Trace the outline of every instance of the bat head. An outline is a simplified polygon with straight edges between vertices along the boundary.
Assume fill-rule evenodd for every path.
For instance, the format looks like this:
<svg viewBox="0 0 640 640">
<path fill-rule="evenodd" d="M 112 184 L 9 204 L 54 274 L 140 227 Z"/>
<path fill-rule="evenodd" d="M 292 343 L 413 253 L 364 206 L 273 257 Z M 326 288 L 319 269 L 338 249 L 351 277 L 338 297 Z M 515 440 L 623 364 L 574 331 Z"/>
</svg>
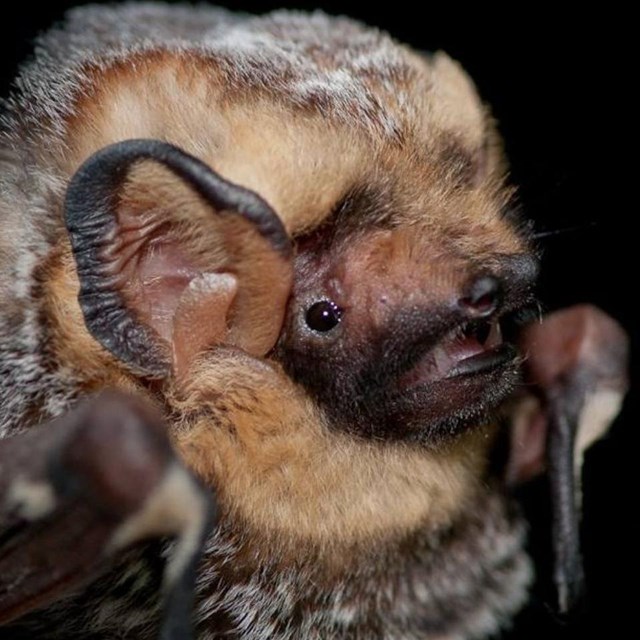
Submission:
<svg viewBox="0 0 640 640">
<path fill-rule="evenodd" d="M 522 227 L 508 212 L 509 198 L 491 120 L 464 72 L 442 53 L 428 60 L 405 51 L 391 90 L 377 87 L 378 79 L 354 76 L 354 97 L 341 107 L 336 96 L 312 97 L 294 107 L 289 93 L 255 97 L 234 97 L 219 110 L 225 115 L 195 150 L 191 135 L 182 135 L 183 121 L 141 93 L 133 99 L 130 85 L 141 82 L 140 74 L 112 72 L 90 100 L 85 99 L 71 146 L 79 159 L 91 156 L 74 175 L 67 194 L 66 217 L 80 284 L 80 300 L 85 322 L 94 338 L 132 372 L 146 378 L 185 378 L 192 361 L 213 347 L 233 347 L 280 364 L 292 381 L 305 387 L 339 429 L 374 438 L 409 438 L 428 443 L 482 421 L 513 388 L 517 378 L 516 353 L 505 337 L 519 310 L 530 304 L 537 264 Z M 184 62 L 174 58 L 146 59 L 141 63 L 155 83 L 176 83 Z M 167 143 L 140 140 L 104 145 L 130 131 L 140 136 L 159 124 L 172 124 Z M 191 90 L 189 107 L 197 121 L 203 90 Z M 378 107 L 365 117 L 362 103 L 375 97 Z M 139 122 L 122 119 L 123 102 L 135 100 L 127 109 Z M 190 84 L 206 82 L 194 72 Z"/>
<path fill-rule="evenodd" d="M 247 77 L 215 55 L 160 49 L 137 52 L 100 66 L 86 62 L 83 89 L 76 97 L 55 168 L 66 188 L 61 238 L 41 269 L 51 357 L 78 380 L 83 393 L 107 386 L 133 389 L 164 407 L 183 457 L 218 491 L 222 513 L 233 513 L 264 542 L 273 531 L 296 552 L 302 538 L 335 550 L 376 537 L 395 538 L 426 524 L 431 528 L 454 522 L 482 490 L 496 410 L 517 382 L 517 357 L 507 330 L 520 309 L 529 304 L 536 267 L 524 226 L 509 213 L 510 188 L 505 185 L 504 164 L 492 121 L 465 72 L 445 55 L 421 56 L 348 21 L 344 48 L 357 31 L 377 57 L 344 60 L 337 47 L 304 52 L 304 68 L 279 75 L 281 83 L 266 83 L 267 62 L 256 63 L 255 76 Z M 371 484 L 372 469 L 386 470 Z"/>
</svg>

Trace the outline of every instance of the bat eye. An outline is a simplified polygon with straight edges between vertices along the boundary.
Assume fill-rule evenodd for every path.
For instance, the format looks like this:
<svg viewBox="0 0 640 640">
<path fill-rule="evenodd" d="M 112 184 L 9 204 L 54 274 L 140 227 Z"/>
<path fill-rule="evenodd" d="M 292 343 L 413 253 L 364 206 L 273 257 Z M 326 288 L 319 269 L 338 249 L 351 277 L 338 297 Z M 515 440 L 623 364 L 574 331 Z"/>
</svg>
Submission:
<svg viewBox="0 0 640 640">
<path fill-rule="evenodd" d="M 332 330 L 340 322 L 342 315 L 342 309 L 332 301 L 328 300 L 321 300 L 310 306 L 306 313 L 305 319 L 307 324 L 312 330 L 320 332 L 326 332 Z"/>
</svg>

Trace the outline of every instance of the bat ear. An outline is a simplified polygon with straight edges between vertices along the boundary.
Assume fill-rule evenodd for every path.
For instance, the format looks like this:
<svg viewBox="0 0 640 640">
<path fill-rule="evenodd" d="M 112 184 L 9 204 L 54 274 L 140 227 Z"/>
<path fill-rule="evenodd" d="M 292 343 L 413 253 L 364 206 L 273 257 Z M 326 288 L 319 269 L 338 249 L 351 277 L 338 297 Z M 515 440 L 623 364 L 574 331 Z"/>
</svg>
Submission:
<svg viewBox="0 0 640 640">
<path fill-rule="evenodd" d="M 432 58 L 432 89 L 438 96 L 433 105 L 435 111 L 431 117 L 436 118 L 444 129 L 452 131 L 461 142 L 473 152 L 474 170 L 473 180 L 477 185 L 493 175 L 504 173 L 506 166 L 501 140 L 488 108 L 484 105 L 472 80 L 461 65 L 442 51 L 437 51 Z"/>
<path fill-rule="evenodd" d="M 547 469 L 550 483 L 553 515 L 553 542 L 555 557 L 555 577 L 561 611 L 567 611 L 581 591 L 582 569 L 579 551 L 580 480 L 584 451 L 605 433 L 619 412 L 627 387 L 628 339 L 622 328 L 612 319 L 597 308 L 584 305 L 569 308 L 549 315 L 541 323 L 530 326 L 523 334 L 521 347 L 526 359 L 527 393 L 516 407 L 512 425 L 510 455 L 507 467 L 507 480 L 511 485 L 524 481 Z"/>
<path fill-rule="evenodd" d="M 105 147 L 90 157 L 71 178 L 66 197 L 65 218 L 80 284 L 79 301 L 88 330 L 96 340 L 135 373 L 152 378 L 181 375 L 201 350 L 216 344 L 233 345 L 259 357 L 270 351 L 279 334 L 292 279 L 292 244 L 277 214 L 256 194 L 222 178 L 201 161 L 170 144 L 156 140 L 129 140 Z"/>
</svg>

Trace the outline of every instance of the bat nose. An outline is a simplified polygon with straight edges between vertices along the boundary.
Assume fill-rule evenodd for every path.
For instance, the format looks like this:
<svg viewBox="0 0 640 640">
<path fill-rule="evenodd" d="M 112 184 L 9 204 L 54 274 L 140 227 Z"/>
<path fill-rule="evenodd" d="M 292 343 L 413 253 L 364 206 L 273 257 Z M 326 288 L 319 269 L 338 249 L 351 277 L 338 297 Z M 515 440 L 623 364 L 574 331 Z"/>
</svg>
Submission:
<svg viewBox="0 0 640 640">
<path fill-rule="evenodd" d="M 473 280 L 467 288 L 466 294 L 459 299 L 458 304 L 462 311 L 470 318 L 477 319 L 490 317 L 497 310 L 501 303 L 503 294 L 501 283 L 496 277 L 488 275 L 483 275 Z"/>
</svg>

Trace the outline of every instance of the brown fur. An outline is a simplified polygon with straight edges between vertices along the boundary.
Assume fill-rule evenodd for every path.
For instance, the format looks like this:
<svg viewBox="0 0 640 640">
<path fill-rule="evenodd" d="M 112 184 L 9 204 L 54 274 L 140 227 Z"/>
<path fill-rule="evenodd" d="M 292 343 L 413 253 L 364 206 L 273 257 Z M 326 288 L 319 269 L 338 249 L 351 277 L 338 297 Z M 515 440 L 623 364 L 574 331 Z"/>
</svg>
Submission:
<svg viewBox="0 0 640 640">
<path fill-rule="evenodd" d="M 325 550 L 327 565 L 343 562 L 345 551 L 378 540 L 403 536 L 405 532 L 424 526 L 434 529 L 450 525 L 465 509 L 478 490 L 487 451 L 492 444 L 491 429 L 474 431 L 453 443 L 447 452 L 426 453 L 421 447 L 370 442 L 330 432 L 317 408 L 305 396 L 276 366 L 250 359 L 239 352 L 220 349 L 202 357 L 192 370 L 167 389 L 169 416 L 174 416 L 176 446 L 187 464 L 220 492 L 220 498 L 229 516 L 239 518 L 262 536 L 265 554 L 273 536 L 290 546 L 292 560 L 301 541 L 311 542 Z M 76 302 L 78 282 L 67 257 L 48 277 L 52 348 L 58 358 L 79 375 L 86 376 L 86 393 L 108 386 L 149 394 L 129 377 L 109 354 L 89 336 Z"/>
<path fill-rule="evenodd" d="M 330 432 L 314 405 L 273 366 L 255 363 L 241 354 L 222 351 L 203 359 L 190 375 L 188 387 L 171 393 L 170 404 L 181 418 L 174 439 L 183 457 L 195 471 L 213 485 L 221 487 L 221 501 L 231 520 L 239 518 L 262 536 L 267 556 L 271 539 L 287 546 L 294 558 L 299 544 L 312 543 L 327 551 L 327 561 L 339 563 L 358 546 L 404 536 L 406 532 L 423 526 L 433 530 L 450 525 L 475 495 L 487 448 L 491 445 L 490 429 L 475 431 L 451 445 L 446 455 L 425 452 L 422 448 L 403 445 L 384 445 Z"/>
<path fill-rule="evenodd" d="M 456 237 L 460 255 L 516 251 L 522 247 L 513 231 L 497 217 L 494 182 L 481 189 L 462 188 L 452 192 L 440 173 L 455 168 L 424 164 L 418 150 L 436 146 L 432 139 L 455 124 L 461 149 L 478 147 L 484 135 L 484 111 L 477 101 L 465 99 L 473 91 L 466 77 L 448 58 L 438 57 L 435 66 L 441 94 L 440 110 L 399 146 L 380 141 L 362 131 L 349 131 L 339 124 L 330 128 L 316 115 L 291 113 L 258 95 L 239 106 L 223 94 L 206 60 L 163 54 L 142 58 L 96 75 L 94 92 L 84 98 L 69 129 L 69 153 L 66 158 L 67 171 L 72 172 L 85 157 L 109 143 L 133 137 L 162 137 L 202 158 L 228 179 L 258 191 L 276 208 L 291 233 L 298 234 L 319 223 L 351 185 L 368 180 L 370 172 L 387 173 L 389 182 L 402 180 L 402 198 L 397 207 L 411 219 L 420 215 L 421 234 L 417 235 L 413 226 L 394 234 L 382 246 L 367 238 L 369 271 L 376 272 L 375 262 L 402 271 L 408 268 L 400 256 L 413 254 L 406 246 L 425 236 L 437 247 L 437 237 Z M 206 477 L 216 478 L 229 503 L 258 528 L 287 531 L 333 541 L 411 529 L 426 521 L 435 526 L 451 520 L 472 491 L 488 441 L 475 434 L 460 440 L 447 454 L 430 455 L 403 446 L 385 447 L 328 434 L 320 416 L 294 387 L 282 394 L 287 381 L 270 370 L 271 382 L 246 383 L 254 375 L 221 359 L 189 381 L 187 398 L 180 401 L 180 412 L 190 413 L 214 401 L 204 418 L 181 434 L 178 440 L 190 464 Z M 57 356 L 89 377 L 101 370 L 100 384 L 105 384 L 104 368 L 114 367 L 112 359 L 88 336 L 75 300 L 78 286 L 66 251 L 48 285 Z M 241 409 L 227 413 L 224 430 L 207 423 L 213 413 L 215 425 L 220 391 L 232 381 L 245 381 L 250 399 L 236 400 L 244 394 L 230 387 L 223 403 L 230 408 L 239 401 Z M 396 500 L 400 486 L 411 488 L 414 498 L 406 494 L 402 507 Z M 163 189 L 145 193 L 163 203 Z M 386 470 L 375 485 L 369 484 L 377 469 Z M 139 183 L 155 183 L 146 170 Z M 272 496 L 284 496 L 276 508 Z M 407 155 L 407 146 L 417 150 Z M 480 438 L 480 446 L 469 446 Z"/>
<path fill-rule="evenodd" d="M 292 235 L 317 225 L 357 178 L 362 156 L 375 151 L 369 147 L 361 150 L 362 141 L 344 126 L 339 135 L 317 114 L 295 114 L 256 92 L 251 98 L 244 91 L 240 102 L 233 101 L 216 81 L 215 66 L 205 59 L 177 55 L 163 54 L 144 57 L 134 65 L 128 64 L 96 74 L 94 89 L 78 104 L 77 113 L 69 127 L 69 154 L 65 159 L 65 170 L 70 176 L 83 160 L 100 148 L 119 140 L 143 137 L 164 139 L 195 155 L 231 181 L 257 192 L 276 210 Z M 327 162 L 327 158 L 340 158 L 340 162 Z"/>
<path fill-rule="evenodd" d="M 79 289 L 79 284 L 69 246 L 63 246 L 53 252 L 40 270 L 40 278 L 44 292 L 43 301 L 43 314 L 48 318 L 49 347 L 53 355 L 64 365 L 82 376 L 87 382 L 92 381 L 92 388 L 99 389 L 105 386 L 120 386 L 126 383 L 128 377 L 123 376 L 122 369 L 115 358 L 92 338 L 85 326 L 83 316 L 77 301 Z"/>
</svg>

